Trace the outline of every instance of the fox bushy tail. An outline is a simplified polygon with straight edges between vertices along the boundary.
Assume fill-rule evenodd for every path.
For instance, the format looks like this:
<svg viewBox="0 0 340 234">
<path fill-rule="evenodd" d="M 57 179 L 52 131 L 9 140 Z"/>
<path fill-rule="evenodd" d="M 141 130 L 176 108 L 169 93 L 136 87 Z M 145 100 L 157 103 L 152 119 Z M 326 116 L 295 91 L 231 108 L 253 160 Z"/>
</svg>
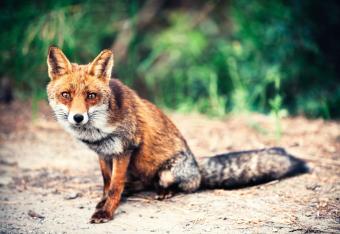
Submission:
<svg viewBox="0 0 340 234">
<path fill-rule="evenodd" d="M 297 158 L 289 154 L 282 148 L 270 148 L 268 149 L 234 152 L 208 157 L 198 161 L 202 177 L 201 186 L 204 188 L 221 188 L 228 189 L 254 185 L 263 183 L 303 173 L 309 171 L 304 161 Z"/>
</svg>

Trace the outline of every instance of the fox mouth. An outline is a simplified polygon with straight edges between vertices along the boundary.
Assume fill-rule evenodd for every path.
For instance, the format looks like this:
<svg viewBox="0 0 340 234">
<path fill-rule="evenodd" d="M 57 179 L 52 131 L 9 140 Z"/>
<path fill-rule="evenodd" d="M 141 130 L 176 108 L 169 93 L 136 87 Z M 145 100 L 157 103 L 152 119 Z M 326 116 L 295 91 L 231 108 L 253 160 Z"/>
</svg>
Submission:
<svg viewBox="0 0 340 234">
<path fill-rule="evenodd" d="M 92 121 L 89 121 L 85 124 L 69 124 L 69 128 L 67 129 L 71 130 L 71 134 L 73 134 L 77 137 L 76 138 L 82 141 L 89 141 L 91 142 L 100 140 L 106 137 L 108 135 L 107 134 L 103 132 L 98 128 L 95 126 L 94 126 Z"/>
<path fill-rule="evenodd" d="M 71 124 L 71 127 L 74 129 L 84 129 L 87 127 L 85 125 L 81 124 Z"/>
<path fill-rule="evenodd" d="M 74 123 L 76 124 L 71 123 L 69 124 L 72 129 L 75 130 L 82 131 L 91 130 L 98 129 L 93 125 L 93 123 L 94 125 L 93 120 L 92 121 L 90 117 L 87 123 Z"/>
<path fill-rule="evenodd" d="M 85 124 L 78 123 L 74 124 L 70 124 L 71 128 L 75 129 L 76 130 L 84 130 L 88 129 L 92 127 L 90 121 L 89 121 Z"/>
</svg>

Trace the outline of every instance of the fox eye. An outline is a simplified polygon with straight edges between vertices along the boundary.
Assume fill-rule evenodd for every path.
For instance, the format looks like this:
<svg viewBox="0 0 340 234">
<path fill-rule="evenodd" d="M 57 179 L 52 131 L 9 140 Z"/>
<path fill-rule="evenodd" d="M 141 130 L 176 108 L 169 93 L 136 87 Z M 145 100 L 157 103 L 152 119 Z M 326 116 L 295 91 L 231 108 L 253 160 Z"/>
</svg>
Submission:
<svg viewBox="0 0 340 234">
<path fill-rule="evenodd" d="M 88 93 L 87 95 L 87 99 L 94 99 L 96 97 L 96 93 Z"/>
<path fill-rule="evenodd" d="M 71 97 L 70 93 L 68 92 L 62 92 L 61 95 L 63 97 L 66 99 L 70 99 Z"/>
</svg>

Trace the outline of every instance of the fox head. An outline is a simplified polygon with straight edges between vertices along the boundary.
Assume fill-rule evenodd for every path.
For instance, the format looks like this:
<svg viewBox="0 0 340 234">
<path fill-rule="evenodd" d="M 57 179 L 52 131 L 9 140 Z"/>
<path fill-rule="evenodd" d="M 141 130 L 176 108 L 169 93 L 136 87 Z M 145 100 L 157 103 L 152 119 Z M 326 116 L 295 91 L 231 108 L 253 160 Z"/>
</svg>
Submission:
<svg viewBox="0 0 340 234">
<path fill-rule="evenodd" d="M 79 65 L 74 63 L 70 63 L 68 59 L 60 49 L 56 47 L 50 47 L 48 53 L 47 61 L 48 67 L 48 73 L 50 80 L 47 89 L 49 103 L 53 110 L 58 120 L 67 130 L 81 128 L 95 127 L 99 129 L 104 129 L 107 122 L 110 98 L 111 90 L 110 92 L 109 82 L 113 65 L 113 53 L 109 50 L 104 50 L 90 63 L 86 65 Z"/>
</svg>

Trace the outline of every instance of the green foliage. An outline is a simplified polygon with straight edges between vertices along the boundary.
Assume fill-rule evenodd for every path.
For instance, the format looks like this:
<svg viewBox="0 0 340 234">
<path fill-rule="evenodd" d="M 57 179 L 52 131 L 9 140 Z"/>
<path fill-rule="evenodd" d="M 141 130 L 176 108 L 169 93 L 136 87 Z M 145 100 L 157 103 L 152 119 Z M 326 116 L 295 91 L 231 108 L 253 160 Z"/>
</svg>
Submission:
<svg viewBox="0 0 340 234">
<path fill-rule="evenodd" d="M 267 80 L 272 80 L 274 83 L 274 85 L 276 93 L 274 97 L 270 99 L 269 98 L 269 103 L 272 110 L 272 114 L 275 118 L 275 123 L 276 129 L 275 134 L 276 132 L 276 137 L 278 140 L 281 136 L 282 132 L 280 118 L 286 114 L 286 111 L 282 109 L 282 97 L 280 94 L 281 78 L 279 73 L 277 69 L 273 69 L 275 70 L 269 70 L 267 74 Z"/>
<path fill-rule="evenodd" d="M 96 4 L 94 5 L 65 0 L 63 1 L 32 1 L 22 2 L 8 1 L 4 3 L 5 7 L 1 11 L 1 25 L 7 25 L 6 30 L 1 31 L 0 47 L 1 51 L 0 75 L 8 75 L 14 79 L 17 90 L 20 96 L 33 95 L 41 98 L 45 96 L 45 87 L 48 81 L 46 62 L 46 57 L 49 45 L 55 45 L 60 46 L 72 61 L 76 60 L 82 62 L 88 62 L 89 57 L 94 57 L 102 49 L 103 45 L 110 46 L 104 41 L 106 37 L 112 37 L 117 30 L 116 27 L 113 31 L 107 22 L 114 22 L 116 14 L 108 13 L 115 7 L 103 8 Z M 97 24 L 102 25 L 101 30 L 95 30 Z M 98 14 L 102 15 L 106 17 L 94 17 Z"/>
<path fill-rule="evenodd" d="M 208 36 L 204 31 L 199 28 L 195 29 L 190 22 L 190 16 L 179 12 L 174 12 L 168 16 L 170 25 L 167 29 L 147 36 L 143 42 L 143 46 L 150 48 L 151 50 L 148 56 L 146 56 L 140 64 L 138 71 L 145 77 L 148 87 L 155 95 L 155 101 L 168 107 L 185 111 L 195 110 L 216 115 L 221 115 L 225 114 L 226 98 L 218 90 L 218 75 L 213 62 L 207 62 L 207 52 L 209 45 Z"/>
<path fill-rule="evenodd" d="M 62 48 L 72 61 L 87 62 L 98 54 L 104 48 L 113 48 L 116 41 L 121 40 L 127 44 L 126 57 L 115 57 L 116 63 L 115 74 L 138 91 L 142 95 L 167 108 L 183 111 L 196 111 L 220 116 L 230 112 L 242 112 L 255 111 L 273 114 L 277 122 L 277 135 L 280 135 L 280 118 L 287 114 L 302 114 L 313 117 L 335 118 L 340 116 L 340 87 L 338 79 L 340 73 L 339 62 L 339 40 L 340 8 L 336 1 L 329 0 L 324 3 L 316 0 L 306 1 L 248 1 L 244 0 L 230 1 L 197 1 L 194 8 L 180 0 L 163 4 L 150 21 L 145 20 L 145 14 L 140 14 L 151 1 L 107 1 L 65 0 L 49 1 L 4 1 L 0 14 L 0 24 L 5 26 L 0 35 L 0 76 L 9 76 L 14 80 L 17 96 L 32 96 L 34 100 L 43 98 L 48 80 L 45 61 L 48 47 L 53 44 Z M 122 34 L 129 26 L 128 36 Z"/>
</svg>

